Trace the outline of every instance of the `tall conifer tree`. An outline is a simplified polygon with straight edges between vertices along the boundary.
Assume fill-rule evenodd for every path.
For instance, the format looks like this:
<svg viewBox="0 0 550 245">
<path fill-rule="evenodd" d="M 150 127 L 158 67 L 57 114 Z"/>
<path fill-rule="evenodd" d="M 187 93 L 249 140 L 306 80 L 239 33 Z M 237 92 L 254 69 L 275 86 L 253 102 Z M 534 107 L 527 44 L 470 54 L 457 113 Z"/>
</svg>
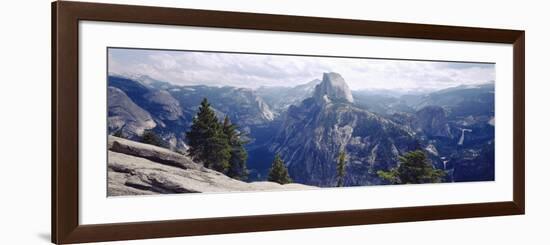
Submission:
<svg viewBox="0 0 550 245">
<path fill-rule="evenodd" d="M 248 170 L 246 164 L 247 159 L 248 155 L 244 147 L 246 142 L 242 140 L 242 134 L 237 130 L 237 126 L 234 124 L 232 124 L 228 116 L 225 116 L 223 124 L 223 131 L 227 139 L 230 146 L 230 152 L 229 167 L 227 171 L 227 176 L 237 179 L 241 180 L 245 180 L 248 174 Z"/>
<path fill-rule="evenodd" d="M 208 101 L 205 97 L 201 103 L 199 110 L 193 121 L 190 131 L 186 132 L 186 136 L 189 146 L 189 154 L 193 160 L 203 162 L 204 166 L 215 170 L 224 173 L 228 170 L 229 166 L 230 152 L 230 147 L 226 137 L 222 130 L 222 126 L 219 122 L 214 112 L 210 107 Z"/>
<path fill-rule="evenodd" d="M 280 184 L 285 184 L 290 183 L 292 182 L 285 164 L 284 163 L 279 154 L 276 154 L 276 155 L 272 163 L 272 166 L 269 172 L 268 179 L 268 181 L 276 182 Z"/>
</svg>

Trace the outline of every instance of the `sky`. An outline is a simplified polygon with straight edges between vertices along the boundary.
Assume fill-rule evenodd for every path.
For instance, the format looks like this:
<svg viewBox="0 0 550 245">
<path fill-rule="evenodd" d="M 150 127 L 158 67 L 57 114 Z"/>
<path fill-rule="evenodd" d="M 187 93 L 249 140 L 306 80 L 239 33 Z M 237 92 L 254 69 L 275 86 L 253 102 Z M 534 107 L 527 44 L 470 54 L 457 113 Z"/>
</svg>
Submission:
<svg viewBox="0 0 550 245">
<path fill-rule="evenodd" d="M 128 76 L 135 76 L 146 75 L 154 79 L 178 85 L 197 85 L 242 87 L 254 89 L 263 86 L 285 86 L 290 87 L 309 82 L 315 79 L 322 79 L 323 72 L 337 72 L 344 78 L 351 90 L 374 90 L 383 89 L 403 91 L 435 90 L 462 85 L 473 85 L 494 82 L 495 78 L 495 65 L 486 63 L 445 62 L 355 58 L 315 57 L 305 56 L 253 54 L 213 52 L 179 51 L 134 49 L 109 48 L 108 57 L 108 70 L 109 74 Z"/>
</svg>

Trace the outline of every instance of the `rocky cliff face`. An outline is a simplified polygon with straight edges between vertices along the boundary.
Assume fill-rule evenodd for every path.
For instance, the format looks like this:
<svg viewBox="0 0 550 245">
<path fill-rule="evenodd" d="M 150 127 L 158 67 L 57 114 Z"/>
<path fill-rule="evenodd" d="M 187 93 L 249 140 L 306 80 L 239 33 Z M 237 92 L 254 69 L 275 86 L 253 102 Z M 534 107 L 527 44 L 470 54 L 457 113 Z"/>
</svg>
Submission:
<svg viewBox="0 0 550 245">
<path fill-rule="evenodd" d="M 120 89 L 113 87 L 108 87 L 108 126 L 110 131 L 122 130 L 122 133 L 129 136 L 142 134 L 144 130 L 154 128 L 156 125 L 152 117 L 148 112 L 137 105 Z"/>
<path fill-rule="evenodd" d="M 109 76 L 108 80 L 109 86 L 113 88 L 108 91 L 109 116 L 115 112 L 111 98 L 116 95 L 115 91 L 121 91 L 137 106 L 147 113 L 153 122 L 152 126 L 145 129 L 152 129 L 166 141 L 172 149 L 185 149 L 184 137 L 180 130 L 186 127 L 190 118 L 183 114 L 182 104 L 178 101 L 165 89 L 153 87 L 154 84 L 158 85 L 160 82 L 154 82 L 143 80 L 143 78 L 139 81 L 128 78 L 116 76 Z M 127 117 L 123 118 L 119 118 L 118 123 L 113 123 L 109 120 L 109 133 L 112 134 L 121 129 L 125 138 L 137 140 L 143 132 L 143 130 L 135 130 L 131 127 L 135 122 L 132 118 Z M 129 104 L 120 104 L 116 106 L 122 110 L 130 110 Z M 128 127 L 132 130 L 127 129 Z"/>
<path fill-rule="evenodd" d="M 278 133 L 270 150 L 281 154 L 284 160 L 288 165 L 291 176 L 296 182 L 320 186 L 334 186 L 336 182 L 336 164 L 338 155 L 341 150 L 345 150 L 348 157 L 348 166 L 346 170 L 345 186 L 379 184 L 380 180 L 375 171 L 395 166 L 399 155 L 418 147 L 418 143 L 409 132 L 393 122 L 355 106 L 348 87 L 343 79 L 337 73 L 324 74 L 323 81 L 316 87 L 314 97 L 304 100 L 300 106 L 291 106 Z"/>
<path fill-rule="evenodd" d="M 414 123 L 416 129 L 423 132 L 430 137 L 446 137 L 450 138 L 452 136 L 446 114 L 443 108 L 438 106 L 426 106 L 418 111 L 415 118 Z"/>
<path fill-rule="evenodd" d="M 339 100 L 351 103 L 353 103 L 353 97 L 351 91 L 346 83 L 340 74 L 332 72 L 333 73 L 324 73 L 323 76 L 322 82 L 316 86 L 313 97 L 319 100 L 324 101 Z"/>
<path fill-rule="evenodd" d="M 108 196 L 141 195 L 169 193 L 203 193 L 216 192 L 280 190 L 295 190 L 314 189 L 314 187 L 297 184 L 290 184 L 282 185 L 272 182 L 256 182 L 248 183 L 232 179 L 218 172 L 205 168 L 201 165 L 194 162 L 186 156 L 173 152 L 167 149 L 135 142 L 120 138 L 109 136 L 108 141 Z"/>
<path fill-rule="evenodd" d="M 159 120 L 164 121 L 166 120 L 171 121 L 177 120 L 183 116 L 182 108 L 179 101 L 176 100 L 168 91 L 162 90 L 155 90 L 145 94 L 144 98 L 149 102 L 149 106 L 148 110 L 151 111 L 158 112 L 157 116 Z"/>
<path fill-rule="evenodd" d="M 233 120 L 241 125 L 249 126 L 254 125 L 260 125 L 271 121 L 274 119 L 274 115 L 267 103 L 266 103 L 250 89 L 242 88 L 225 88 L 223 92 L 213 98 L 211 98 L 213 107 L 229 115 Z"/>
<path fill-rule="evenodd" d="M 292 87 L 261 87 L 254 91 L 265 101 L 265 102 L 269 104 L 270 108 L 274 111 L 275 115 L 281 115 L 285 113 L 291 105 L 299 105 L 303 100 L 312 96 L 316 86 L 318 84 L 322 81 L 318 79 L 315 79 L 307 83 L 302 84 Z"/>
</svg>

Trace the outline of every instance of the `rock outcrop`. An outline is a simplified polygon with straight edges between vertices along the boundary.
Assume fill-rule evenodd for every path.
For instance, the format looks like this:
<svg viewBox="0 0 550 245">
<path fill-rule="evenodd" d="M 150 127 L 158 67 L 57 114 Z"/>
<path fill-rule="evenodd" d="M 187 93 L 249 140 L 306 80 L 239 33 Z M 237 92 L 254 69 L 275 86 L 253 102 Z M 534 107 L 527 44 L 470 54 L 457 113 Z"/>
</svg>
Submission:
<svg viewBox="0 0 550 245">
<path fill-rule="evenodd" d="M 221 173 L 204 167 L 194 162 L 186 156 L 166 149 L 111 136 L 108 137 L 108 196 L 142 195 L 168 193 L 194 193 L 227 192 L 294 190 L 314 189 L 314 187 L 298 184 L 290 184 L 282 185 L 272 182 L 256 182 L 248 183 L 230 178 Z"/>
<path fill-rule="evenodd" d="M 416 119 L 414 123 L 417 129 L 422 131 L 430 137 L 452 137 L 446 114 L 443 108 L 438 106 L 426 106 L 418 111 L 416 114 Z"/>
<path fill-rule="evenodd" d="M 144 109 L 134 103 L 126 94 L 126 93 L 119 89 L 114 87 L 108 87 L 108 109 L 109 113 L 108 118 L 108 122 L 109 130 L 112 131 L 122 130 L 122 133 L 126 135 L 138 135 L 142 134 L 144 130 L 154 128 L 156 125 L 151 115 Z"/>
<path fill-rule="evenodd" d="M 351 91 L 349 87 L 340 74 L 332 72 L 330 73 L 324 73 L 323 76 L 322 82 L 317 85 L 314 92 L 314 97 L 324 101 L 327 100 L 342 100 L 353 104 L 353 97 Z"/>
<path fill-rule="evenodd" d="M 150 107 L 149 105 L 148 111 L 153 111 L 158 113 L 157 117 L 162 121 L 166 120 L 171 121 L 177 120 L 184 115 L 183 114 L 180 104 L 170 93 L 165 90 L 157 90 L 149 93 L 144 96 L 145 99 L 148 100 Z"/>
</svg>

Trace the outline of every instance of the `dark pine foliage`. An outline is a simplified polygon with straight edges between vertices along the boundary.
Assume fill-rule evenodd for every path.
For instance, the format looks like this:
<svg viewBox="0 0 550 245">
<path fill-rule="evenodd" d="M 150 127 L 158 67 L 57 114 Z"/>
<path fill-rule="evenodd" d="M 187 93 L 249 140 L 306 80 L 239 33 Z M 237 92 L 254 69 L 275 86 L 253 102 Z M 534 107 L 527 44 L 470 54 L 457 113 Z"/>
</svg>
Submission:
<svg viewBox="0 0 550 245">
<path fill-rule="evenodd" d="M 186 132 L 186 136 L 189 146 L 189 154 L 193 160 L 203 163 L 205 167 L 210 168 L 223 173 L 226 173 L 230 166 L 229 160 L 231 156 L 231 148 L 227 139 L 223 131 L 223 127 L 219 122 L 214 112 L 210 107 L 208 100 L 204 98 L 201 103 L 199 110 L 193 121 L 190 131 Z"/>
<path fill-rule="evenodd" d="M 242 140 L 243 136 L 237 129 L 237 125 L 232 124 L 228 116 L 225 116 L 222 129 L 226 137 L 230 147 L 229 167 L 226 174 L 229 177 L 241 180 L 246 180 L 248 175 L 248 170 L 246 164 L 248 156 L 247 152 L 243 146 L 247 143 Z"/>
<path fill-rule="evenodd" d="M 281 158 L 279 154 L 277 154 L 274 159 L 272 163 L 272 166 L 269 172 L 268 179 L 268 181 L 276 182 L 280 184 L 283 184 L 292 183 L 292 180 L 289 175 L 288 170 L 286 166 Z"/>
<path fill-rule="evenodd" d="M 157 135 L 154 131 L 150 130 L 145 130 L 141 136 L 140 141 L 141 142 L 147 144 L 153 145 L 165 148 L 167 144 L 163 140 L 162 138 Z"/>
<path fill-rule="evenodd" d="M 441 183 L 446 174 L 445 171 L 439 169 L 435 169 L 429 161 L 424 152 L 420 150 L 412 151 L 405 154 L 399 158 L 399 165 L 395 168 L 393 168 L 388 171 L 377 171 L 378 175 L 382 178 L 393 184 L 408 184 L 431 183 Z"/>
</svg>

